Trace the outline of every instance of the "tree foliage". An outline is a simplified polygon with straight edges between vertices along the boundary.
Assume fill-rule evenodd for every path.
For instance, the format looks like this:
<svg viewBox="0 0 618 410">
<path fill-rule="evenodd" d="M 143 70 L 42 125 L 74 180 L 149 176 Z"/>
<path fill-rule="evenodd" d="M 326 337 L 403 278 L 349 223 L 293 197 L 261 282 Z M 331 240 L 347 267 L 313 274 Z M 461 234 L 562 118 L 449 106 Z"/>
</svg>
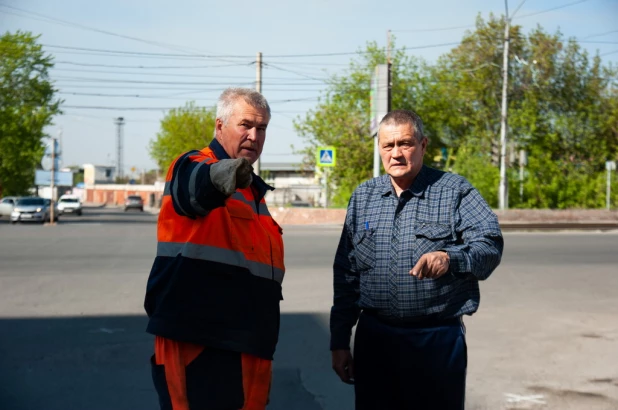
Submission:
<svg viewBox="0 0 618 410">
<path fill-rule="evenodd" d="M 40 162 L 44 151 L 42 140 L 46 135 L 43 128 L 52 123 L 52 117 L 60 112 L 60 100 L 55 97 L 55 90 L 49 78 L 49 69 L 53 67 L 52 57 L 44 53 L 41 45 L 37 43 L 38 36 L 19 31 L 13 34 L 7 32 L 0 37 L 0 195 L 24 195 L 33 184 L 35 169 Z"/>
<path fill-rule="evenodd" d="M 211 108 L 197 107 L 194 102 L 189 102 L 183 107 L 170 110 L 161 122 L 161 129 L 156 138 L 150 142 L 150 155 L 158 165 L 160 170 L 165 171 L 176 157 L 185 152 L 196 149 L 201 149 L 209 144 L 214 135 L 215 121 L 215 109 Z"/>
<path fill-rule="evenodd" d="M 356 186 L 372 176 L 373 162 L 373 139 L 369 136 L 370 108 L 370 82 L 375 66 L 386 62 L 386 53 L 374 43 L 370 43 L 364 52 L 359 53 L 359 58 L 352 61 L 345 75 L 332 77 L 328 89 L 315 108 L 307 113 L 304 119 L 297 119 L 295 126 L 300 135 L 307 141 L 308 146 L 300 152 L 307 154 L 305 162 L 309 165 L 315 165 L 314 153 L 318 145 L 331 145 L 337 147 L 337 165 L 331 173 L 331 181 L 336 188 L 331 203 L 336 206 L 342 206 L 346 204 Z M 393 94 L 392 99 L 394 107 L 417 108 L 412 96 L 416 95 L 418 89 L 426 86 L 426 78 L 422 75 L 425 67 L 416 59 L 405 55 L 404 51 L 396 51 L 393 56 Z"/>
<path fill-rule="evenodd" d="M 519 164 L 515 161 L 508 170 L 510 207 L 530 208 L 602 207 L 605 203 L 605 161 L 618 159 L 618 93 L 616 68 L 602 64 L 599 56 L 590 57 L 573 39 L 564 39 L 561 33 L 549 34 L 539 26 L 526 36 L 519 25 L 510 28 L 508 111 L 509 158 L 516 157 L 519 150 L 526 150 L 528 158 L 523 183 L 523 196 L 519 194 Z M 445 54 L 432 67 L 400 50 L 394 53 L 393 68 L 392 109 L 413 109 L 423 118 L 430 146 L 424 161 L 465 176 L 476 186 L 491 205 L 497 206 L 499 171 L 491 159 L 491 146 L 499 143 L 501 102 L 504 19 L 490 16 L 486 21 L 478 17 L 475 30 L 466 33 L 459 45 Z M 307 159 L 311 161 L 315 145 L 336 145 L 341 151 L 334 174 L 337 187 L 335 203 L 345 203 L 356 185 L 372 175 L 372 143 L 368 137 L 369 109 L 369 79 L 374 66 L 385 61 L 384 51 L 371 42 L 343 75 L 333 77 L 326 92 L 316 107 L 296 123 L 297 130 L 309 143 Z M 440 158 L 440 151 L 448 153 L 447 159 Z"/>
</svg>

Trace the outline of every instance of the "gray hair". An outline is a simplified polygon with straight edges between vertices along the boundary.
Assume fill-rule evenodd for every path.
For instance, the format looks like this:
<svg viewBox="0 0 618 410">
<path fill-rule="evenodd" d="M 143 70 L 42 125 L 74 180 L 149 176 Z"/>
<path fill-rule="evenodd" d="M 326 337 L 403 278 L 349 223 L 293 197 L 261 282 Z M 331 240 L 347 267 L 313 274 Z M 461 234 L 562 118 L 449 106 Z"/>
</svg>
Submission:
<svg viewBox="0 0 618 410">
<path fill-rule="evenodd" d="M 423 124 L 422 120 L 419 115 L 414 112 L 410 110 L 395 110 L 390 112 L 384 116 L 380 123 L 380 130 L 383 125 L 410 125 L 414 131 L 414 135 L 420 143 L 425 137 Z"/>
<path fill-rule="evenodd" d="M 220 96 L 217 103 L 216 118 L 221 120 L 225 125 L 232 115 L 236 102 L 241 98 L 248 104 L 257 109 L 263 109 L 267 111 L 270 119 L 271 113 L 270 108 L 268 103 L 264 96 L 255 90 L 247 88 L 226 88 Z"/>
</svg>

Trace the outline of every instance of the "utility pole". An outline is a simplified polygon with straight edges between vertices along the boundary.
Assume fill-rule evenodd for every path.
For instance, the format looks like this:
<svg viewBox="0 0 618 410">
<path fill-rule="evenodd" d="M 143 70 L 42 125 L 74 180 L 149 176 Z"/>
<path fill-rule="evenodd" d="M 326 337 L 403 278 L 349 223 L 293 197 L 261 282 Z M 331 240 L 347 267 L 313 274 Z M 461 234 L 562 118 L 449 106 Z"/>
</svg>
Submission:
<svg viewBox="0 0 618 410">
<path fill-rule="evenodd" d="M 508 80 L 508 55 L 510 38 L 509 34 L 510 30 L 510 19 L 508 15 L 508 0 L 505 0 L 505 7 L 506 11 L 505 22 L 504 45 L 503 56 L 503 78 L 502 97 L 501 116 L 500 139 L 500 172 L 499 195 L 499 209 L 504 210 L 508 208 L 508 185 L 506 169 L 507 141 L 507 126 L 508 104 L 507 98 Z"/>
<path fill-rule="evenodd" d="M 387 67 L 388 65 L 387 74 L 387 82 L 388 86 L 387 91 L 387 113 L 392 110 L 392 76 L 391 72 L 392 70 L 391 47 L 391 30 L 387 30 Z"/>
<path fill-rule="evenodd" d="M 324 186 L 325 184 L 324 191 L 325 192 L 324 207 L 325 209 L 328 208 L 328 202 L 329 194 L 328 190 L 329 178 L 329 171 L 328 167 L 323 167 L 324 175 Z"/>
<path fill-rule="evenodd" d="M 524 167 L 527 166 L 527 152 L 524 150 L 520 150 L 519 153 L 519 164 L 520 168 L 519 173 L 520 184 L 519 189 L 520 203 L 523 203 L 524 183 L 524 179 L 525 175 L 524 171 Z"/>
<path fill-rule="evenodd" d="M 606 161 L 607 178 L 606 191 L 606 206 L 607 210 L 611 210 L 611 172 L 616 170 L 616 161 Z"/>
<path fill-rule="evenodd" d="M 51 146 L 51 155 L 50 184 L 51 196 L 50 209 L 49 213 L 50 219 L 49 224 L 54 226 L 55 214 L 55 185 L 56 163 L 56 138 L 52 137 Z M 62 132 L 60 129 L 59 134 L 60 138 Z"/>
<path fill-rule="evenodd" d="M 256 91 L 262 94 L 262 53 L 257 51 L 256 64 Z M 260 163 L 259 157 L 253 165 L 254 173 L 259 176 L 261 168 Z"/>
<path fill-rule="evenodd" d="M 391 68 L 392 64 L 391 57 L 391 30 L 387 30 L 387 61 L 386 78 L 387 100 L 386 109 L 386 113 L 391 112 L 391 102 L 392 100 L 391 95 L 392 85 Z M 376 133 L 374 137 L 373 177 L 375 178 L 380 176 L 380 167 L 381 159 L 379 153 L 379 148 L 378 133 Z M 374 98 L 380 99 L 380 91 L 379 89 Z M 380 101 L 375 101 L 374 104 L 380 106 Z"/>
<path fill-rule="evenodd" d="M 123 178 L 124 175 L 123 170 L 123 133 L 124 119 L 125 118 L 121 117 L 116 118 L 115 123 L 117 126 L 117 178 Z"/>
</svg>

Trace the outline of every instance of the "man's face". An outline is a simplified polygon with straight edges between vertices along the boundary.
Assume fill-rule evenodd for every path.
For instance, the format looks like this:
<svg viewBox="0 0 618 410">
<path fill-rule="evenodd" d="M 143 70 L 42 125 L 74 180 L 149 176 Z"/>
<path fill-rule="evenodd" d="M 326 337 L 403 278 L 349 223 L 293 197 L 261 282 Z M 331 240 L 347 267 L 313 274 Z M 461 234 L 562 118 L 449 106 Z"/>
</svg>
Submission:
<svg viewBox="0 0 618 410">
<path fill-rule="evenodd" d="M 225 125 L 220 119 L 216 119 L 216 130 L 217 138 L 229 156 L 233 159 L 244 157 L 252 164 L 258 159 L 262 151 L 266 135 L 266 129 L 270 119 L 267 110 L 255 108 L 250 105 L 241 98 L 234 103 L 233 112 Z"/>
<path fill-rule="evenodd" d="M 414 130 L 412 126 L 408 124 L 396 125 L 385 124 L 380 128 L 378 144 L 381 157 L 385 171 L 395 180 L 401 183 L 400 185 L 408 185 L 412 183 L 420 171 L 423 163 L 423 157 L 426 151 L 427 139 L 423 138 L 422 142 L 419 142 L 414 134 Z"/>
</svg>

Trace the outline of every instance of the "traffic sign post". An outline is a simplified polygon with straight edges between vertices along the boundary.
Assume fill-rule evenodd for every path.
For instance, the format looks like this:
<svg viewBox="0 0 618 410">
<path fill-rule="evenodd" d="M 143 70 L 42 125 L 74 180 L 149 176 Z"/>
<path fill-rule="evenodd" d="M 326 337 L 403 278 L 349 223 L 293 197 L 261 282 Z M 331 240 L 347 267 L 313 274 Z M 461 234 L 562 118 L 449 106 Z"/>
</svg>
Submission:
<svg viewBox="0 0 618 410">
<path fill-rule="evenodd" d="M 606 193 L 606 206 L 607 210 L 611 210 L 611 172 L 616 170 L 616 161 L 606 161 L 607 178 Z"/>
<path fill-rule="evenodd" d="M 324 173 L 324 208 L 328 208 L 328 178 L 329 168 L 336 166 L 336 148 L 332 146 L 323 146 L 317 147 L 316 154 L 316 165 L 325 168 L 323 169 Z"/>
</svg>

